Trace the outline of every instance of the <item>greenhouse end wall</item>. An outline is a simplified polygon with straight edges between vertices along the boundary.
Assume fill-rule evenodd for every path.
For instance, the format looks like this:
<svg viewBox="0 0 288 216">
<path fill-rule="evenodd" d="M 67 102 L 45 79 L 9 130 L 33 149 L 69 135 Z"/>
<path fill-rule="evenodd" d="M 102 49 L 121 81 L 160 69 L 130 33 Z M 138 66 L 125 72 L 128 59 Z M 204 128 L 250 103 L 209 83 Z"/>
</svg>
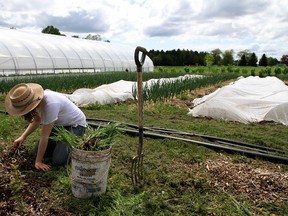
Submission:
<svg viewBox="0 0 288 216">
<path fill-rule="evenodd" d="M 28 33 L 13 29 L 0 29 L 0 75 L 5 76 L 13 75 L 34 74 L 67 73 L 86 73 L 120 71 L 136 71 L 136 66 L 134 60 L 134 53 L 136 47 L 132 47 L 124 45 L 85 39 L 76 38 L 47 34 L 42 34 Z M 151 59 L 147 55 L 143 67 L 143 72 L 150 72 L 154 70 L 154 65 Z"/>
</svg>

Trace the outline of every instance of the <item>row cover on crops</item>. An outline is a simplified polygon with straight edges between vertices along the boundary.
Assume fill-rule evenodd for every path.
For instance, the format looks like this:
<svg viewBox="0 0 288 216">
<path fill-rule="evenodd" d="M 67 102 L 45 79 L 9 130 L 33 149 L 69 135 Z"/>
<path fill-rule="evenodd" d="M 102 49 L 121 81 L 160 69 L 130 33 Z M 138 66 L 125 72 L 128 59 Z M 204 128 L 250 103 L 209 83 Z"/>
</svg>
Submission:
<svg viewBox="0 0 288 216">
<path fill-rule="evenodd" d="M 137 81 L 137 74 L 135 73 L 124 72 L 120 73 L 104 73 L 75 75 L 49 76 L 43 77 L 36 76 L 27 77 L 19 79 L 7 80 L 2 80 L 1 82 L 0 89 L 2 93 L 6 93 L 10 89 L 16 84 L 20 82 L 31 82 L 38 83 L 43 86 L 44 89 L 50 89 L 56 91 L 69 93 L 70 92 L 80 88 L 89 88 L 93 89 L 98 86 L 115 82 L 120 80 L 133 81 Z M 210 75 L 202 75 L 192 79 L 175 79 L 167 81 L 162 80 L 169 80 L 163 78 L 168 78 L 179 77 L 186 74 L 177 72 L 173 73 L 158 72 L 156 73 L 143 73 L 143 81 L 154 80 L 150 86 L 144 85 L 143 94 L 144 100 L 156 102 L 158 100 L 163 100 L 175 97 L 185 91 L 194 89 L 213 84 L 239 76 L 238 74 L 230 73 L 225 73 Z M 134 98 L 136 98 L 136 92 L 135 87 L 132 90 Z"/>
<path fill-rule="evenodd" d="M 213 84 L 216 82 L 220 82 L 232 76 L 214 76 L 192 75 L 187 75 L 170 78 L 151 79 L 143 82 L 144 90 L 143 92 L 144 100 L 149 101 L 155 102 L 161 100 L 169 99 L 181 94 L 181 98 L 183 96 L 182 91 L 183 92 L 204 86 L 208 84 Z M 76 90 L 71 94 L 64 94 L 78 106 L 82 107 L 97 104 L 101 105 L 108 104 L 113 104 L 122 102 L 133 99 L 136 100 L 137 98 L 137 86 L 138 82 L 132 81 L 127 81 L 122 80 L 108 84 L 105 84 L 95 88 L 81 88 Z"/>
</svg>

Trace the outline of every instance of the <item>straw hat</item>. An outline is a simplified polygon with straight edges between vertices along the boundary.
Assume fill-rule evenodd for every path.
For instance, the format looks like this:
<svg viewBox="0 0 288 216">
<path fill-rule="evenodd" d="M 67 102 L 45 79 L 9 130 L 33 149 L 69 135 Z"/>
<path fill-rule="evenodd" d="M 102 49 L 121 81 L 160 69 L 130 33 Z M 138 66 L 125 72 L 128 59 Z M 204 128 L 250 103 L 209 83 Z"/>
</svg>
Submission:
<svg viewBox="0 0 288 216">
<path fill-rule="evenodd" d="M 44 92 L 44 91 L 41 85 L 34 83 L 21 83 L 16 85 L 8 92 L 8 93 L 5 99 L 5 106 L 6 110 L 10 115 L 21 116 L 26 114 L 36 108 L 43 98 Z"/>
</svg>

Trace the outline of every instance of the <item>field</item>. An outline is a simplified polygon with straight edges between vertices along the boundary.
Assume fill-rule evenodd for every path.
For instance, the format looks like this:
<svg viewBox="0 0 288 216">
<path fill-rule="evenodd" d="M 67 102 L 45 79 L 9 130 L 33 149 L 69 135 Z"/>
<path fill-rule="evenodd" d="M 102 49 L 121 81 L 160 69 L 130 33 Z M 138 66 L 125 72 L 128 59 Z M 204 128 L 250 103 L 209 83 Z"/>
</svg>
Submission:
<svg viewBox="0 0 288 216">
<path fill-rule="evenodd" d="M 287 215 L 288 209 L 288 166 L 280 163 L 275 163 L 257 158 L 253 158 L 238 154 L 230 154 L 226 152 L 183 141 L 160 138 L 146 137 L 144 131 L 144 184 L 140 187 L 133 186 L 131 179 L 131 158 L 137 154 L 138 136 L 132 136 L 125 133 L 118 137 L 113 147 L 112 161 L 109 173 L 107 191 L 104 195 L 87 199 L 78 199 L 73 196 L 71 190 L 71 180 L 69 174 L 69 167 L 54 167 L 48 172 L 39 172 L 34 169 L 34 159 L 31 153 L 34 145 L 38 138 L 37 133 L 33 134 L 26 142 L 22 148 L 16 151 L 12 149 L 12 142 L 24 130 L 26 123 L 22 118 L 12 117 L 0 112 L 0 192 L 0 215 L 119 215 L 221 215 Z M 175 88 L 176 93 L 160 100 L 156 100 L 147 96 L 144 106 L 144 127 L 166 128 L 198 134 L 220 137 L 288 151 L 288 139 L 287 126 L 273 123 L 247 124 L 202 118 L 196 118 L 187 115 L 189 106 L 194 98 L 203 96 L 232 81 L 241 74 L 231 74 L 218 76 L 216 72 L 205 84 L 187 88 L 181 91 Z M 94 105 L 82 109 L 88 118 L 105 119 L 137 125 L 137 101 L 129 101 L 128 102 L 110 105 Z M 175 69 L 170 69 L 174 71 L 162 74 L 161 70 L 154 74 L 173 77 L 176 71 L 178 75 L 183 75 Z M 84 87 L 95 87 L 100 84 L 89 83 L 82 81 L 75 83 Z M 57 91 L 70 92 L 78 86 L 67 87 L 63 85 L 61 90 L 54 87 Z M 0 99 L 0 109 L 4 110 L 5 89 Z M 192 138 L 200 142 L 204 141 L 202 137 L 196 136 Z M 49 85 L 42 77 L 39 81 Z M 64 83 L 58 76 L 57 82 Z M 136 76 L 131 75 L 131 80 L 135 80 Z M 5 83 L 8 87 L 15 84 Z M 160 92 L 147 95 L 156 95 Z M 112 80 L 105 75 L 107 80 Z"/>
</svg>

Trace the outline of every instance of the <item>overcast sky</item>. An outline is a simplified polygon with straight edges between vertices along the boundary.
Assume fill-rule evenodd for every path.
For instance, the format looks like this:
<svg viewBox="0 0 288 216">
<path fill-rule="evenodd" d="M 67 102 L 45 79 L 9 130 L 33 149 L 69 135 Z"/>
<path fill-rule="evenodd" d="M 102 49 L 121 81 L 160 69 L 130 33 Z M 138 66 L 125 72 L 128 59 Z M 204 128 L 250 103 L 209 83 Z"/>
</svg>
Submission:
<svg viewBox="0 0 288 216">
<path fill-rule="evenodd" d="M 0 28 L 7 28 L 14 27 L 19 30 L 39 32 L 49 24 L 59 29 L 61 33 L 68 36 L 77 35 L 82 38 L 90 34 L 100 34 L 103 40 L 108 40 L 112 43 L 120 43 L 135 46 L 142 46 L 149 50 L 160 50 L 185 49 L 210 52 L 214 49 L 218 48 L 222 51 L 233 49 L 235 53 L 246 49 L 256 53 L 259 59 L 265 53 L 267 57 L 274 57 L 280 59 L 283 54 L 288 54 L 288 9 L 287 0 L 8 0 L 0 0 Z"/>
</svg>

